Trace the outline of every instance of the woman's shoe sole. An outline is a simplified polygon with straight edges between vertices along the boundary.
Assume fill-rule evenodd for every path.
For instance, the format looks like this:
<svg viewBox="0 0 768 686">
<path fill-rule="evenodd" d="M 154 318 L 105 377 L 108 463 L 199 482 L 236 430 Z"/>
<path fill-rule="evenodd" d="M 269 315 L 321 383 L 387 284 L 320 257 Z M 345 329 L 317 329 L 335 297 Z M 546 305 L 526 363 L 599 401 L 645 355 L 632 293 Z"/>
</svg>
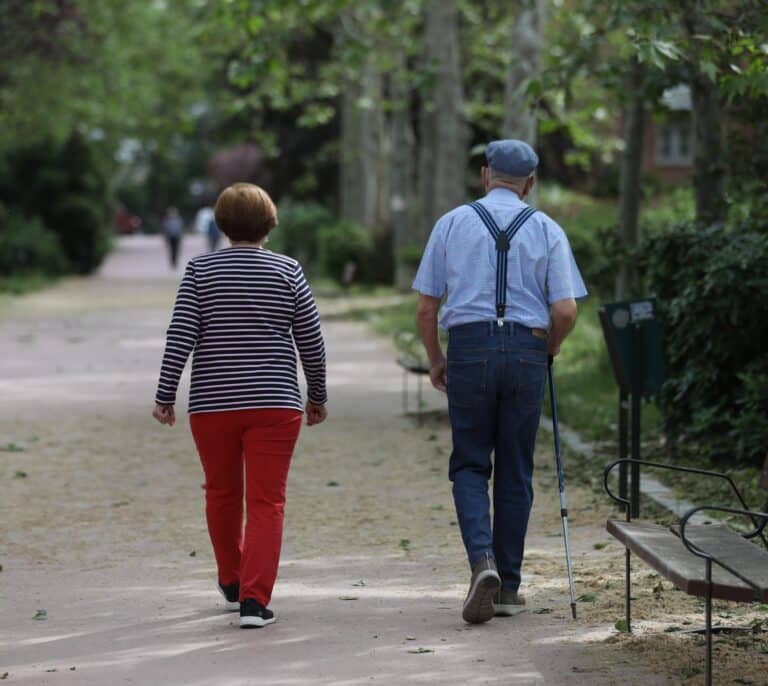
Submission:
<svg viewBox="0 0 768 686">
<path fill-rule="evenodd" d="M 276 616 L 270 619 L 266 619 L 255 616 L 240 617 L 240 628 L 244 629 L 261 628 L 275 622 L 276 620 Z"/>
<path fill-rule="evenodd" d="M 466 622 L 474 624 L 487 622 L 494 617 L 493 597 L 501 589 L 501 580 L 498 574 L 492 570 L 485 570 L 479 574 L 472 587 L 463 608 L 462 617 Z"/>
<path fill-rule="evenodd" d="M 227 611 L 232 611 L 232 612 L 240 610 L 240 604 L 238 600 L 238 602 L 234 602 L 227 600 L 226 596 L 220 586 L 217 588 L 224 599 L 225 603 L 225 607 Z"/>
</svg>

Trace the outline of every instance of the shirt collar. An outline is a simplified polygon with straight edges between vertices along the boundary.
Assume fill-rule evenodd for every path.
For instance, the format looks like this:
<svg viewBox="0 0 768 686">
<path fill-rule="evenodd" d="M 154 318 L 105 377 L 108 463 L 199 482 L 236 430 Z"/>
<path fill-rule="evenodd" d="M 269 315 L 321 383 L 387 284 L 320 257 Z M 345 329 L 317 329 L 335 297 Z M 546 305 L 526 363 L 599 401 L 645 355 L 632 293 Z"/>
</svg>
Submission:
<svg viewBox="0 0 768 686">
<path fill-rule="evenodd" d="M 490 190 L 485 197 L 491 199 L 507 202 L 522 202 L 522 201 L 518 194 L 514 190 L 498 187 L 497 187 Z"/>
</svg>

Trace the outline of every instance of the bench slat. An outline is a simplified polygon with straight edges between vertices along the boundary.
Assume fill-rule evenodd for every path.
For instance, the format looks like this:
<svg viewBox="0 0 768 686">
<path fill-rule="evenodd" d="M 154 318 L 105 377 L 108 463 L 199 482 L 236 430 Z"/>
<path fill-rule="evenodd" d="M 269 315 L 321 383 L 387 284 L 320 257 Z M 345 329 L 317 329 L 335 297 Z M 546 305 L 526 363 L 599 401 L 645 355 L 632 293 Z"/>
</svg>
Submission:
<svg viewBox="0 0 768 686">
<path fill-rule="evenodd" d="M 759 597 L 762 602 L 768 602 L 768 553 L 724 525 L 693 526 L 688 525 L 685 530 L 687 539 L 703 551 L 712 554 L 735 570 L 746 579 L 755 584 L 759 589 Z M 679 527 L 675 526 L 673 530 L 679 537 Z"/>
<path fill-rule="evenodd" d="M 413 358 L 403 357 L 397 358 L 397 364 L 407 371 L 416 374 L 430 374 L 430 367 L 424 363 Z"/>
<path fill-rule="evenodd" d="M 610 519 L 607 523 L 607 531 L 681 590 L 690 595 L 705 597 L 707 593 L 707 584 L 705 576 L 705 561 L 689 552 L 678 537 L 666 527 L 645 522 L 628 522 Z M 749 602 L 756 599 L 756 592 L 741 580 L 713 564 L 713 597 L 728 600 L 743 602 Z"/>
</svg>

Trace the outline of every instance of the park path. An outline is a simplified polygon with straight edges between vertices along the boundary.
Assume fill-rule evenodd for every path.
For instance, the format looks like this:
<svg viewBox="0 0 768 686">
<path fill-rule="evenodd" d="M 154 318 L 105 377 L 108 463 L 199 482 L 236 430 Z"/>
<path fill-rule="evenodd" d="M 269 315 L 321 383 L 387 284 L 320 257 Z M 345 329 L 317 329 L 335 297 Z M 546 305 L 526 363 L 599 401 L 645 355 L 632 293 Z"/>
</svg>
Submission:
<svg viewBox="0 0 768 686">
<path fill-rule="evenodd" d="M 202 477 L 183 411 L 172 430 L 149 418 L 163 340 L 179 275 L 168 269 L 157 237 L 122 238 L 98 276 L 64 281 L 49 290 L 0 303 L 0 677 L 12 684 L 149 684 L 203 686 L 330 684 L 559 684 L 670 683 L 625 662 L 616 673 L 599 647 L 613 627 L 603 621 L 569 621 L 551 451 L 543 449 L 526 566 L 530 611 L 516 618 L 469 628 L 459 618 L 467 574 L 446 476 L 449 438 L 445 421 L 431 416 L 422 428 L 400 413 L 401 377 L 388 341 L 372 336 L 363 325 L 333 320 L 324 325 L 329 353 L 330 419 L 323 425 L 302 431 L 290 477 L 283 561 L 273 603 L 280 621 L 264 631 L 241 632 L 214 590 L 215 570 L 203 518 Z M 596 553 L 592 543 L 603 539 L 604 514 L 587 488 L 572 487 L 575 560 L 620 560 L 617 548 Z M 197 237 L 185 242 L 184 260 L 203 249 Z M 344 301 L 321 300 L 321 313 L 337 313 Z M 429 389 L 425 400 L 431 409 L 443 408 L 443 398 Z"/>
</svg>

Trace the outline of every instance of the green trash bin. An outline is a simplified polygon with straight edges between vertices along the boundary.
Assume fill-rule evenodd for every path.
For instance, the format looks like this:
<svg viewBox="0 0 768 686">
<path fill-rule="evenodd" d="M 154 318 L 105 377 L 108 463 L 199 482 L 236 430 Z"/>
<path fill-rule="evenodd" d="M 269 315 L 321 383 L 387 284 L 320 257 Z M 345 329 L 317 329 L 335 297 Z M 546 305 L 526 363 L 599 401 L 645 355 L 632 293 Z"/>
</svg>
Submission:
<svg viewBox="0 0 768 686">
<path fill-rule="evenodd" d="M 665 379 L 665 369 L 661 330 L 657 315 L 657 302 L 655 298 L 621 301 L 603 305 L 598 312 L 617 384 L 623 393 L 633 393 L 635 384 L 639 385 L 640 395 L 647 399 L 658 394 Z"/>
<path fill-rule="evenodd" d="M 619 436 L 619 459 L 627 459 L 629 452 L 629 400 L 631 396 L 631 455 L 633 460 L 640 460 L 641 399 L 653 397 L 658 394 L 665 379 L 665 367 L 661 332 L 657 314 L 657 303 L 655 297 L 633 300 L 621 301 L 603 305 L 598 312 L 615 378 L 620 389 L 618 430 Z M 640 479 L 639 464 L 632 463 L 631 483 L 628 483 L 627 463 L 619 465 L 619 491 L 622 498 L 629 498 L 632 516 L 637 518 L 640 514 Z"/>
</svg>

